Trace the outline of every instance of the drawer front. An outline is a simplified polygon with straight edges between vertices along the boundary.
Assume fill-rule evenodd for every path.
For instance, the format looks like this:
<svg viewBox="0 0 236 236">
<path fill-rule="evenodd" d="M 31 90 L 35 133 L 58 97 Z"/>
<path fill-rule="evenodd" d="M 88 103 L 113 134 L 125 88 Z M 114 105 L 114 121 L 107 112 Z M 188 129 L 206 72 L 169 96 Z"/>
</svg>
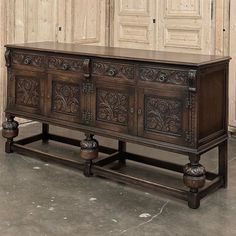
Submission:
<svg viewBox="0 0 236 236">
<path fill-rule="evenodd" d="M 96 60 L 95 60 L 93 60 L 92 65 L 92 75 L 94 76 L 98 76 L 99 78 L 107 81 L 114 80 L 118 82 L 123 82 L 134 83 L 135 81 L 135 65 L 130 63 L 125 63 L 117 61 Z"/>
<path fill-rule="evenodd" d="M 18 66 L 16 65 L 26 66 L 32 68 L 39 68 L 43 69 L 45 66 L 45 56 L 41 54 L 32 53 L 17 51 L 13 51 L 12 56 L 12 64 Z"/>
<path fill-rule="evenodd" d="M 84 73 L 84 66 L 85 66 L 88 59 L 84 58 L 75 58 L 63 56 L 49 56 L 47 65 L 48 69 L 63 71 L 78 72 Z"/>
<path fill-rule="evenodd" d="M 189 81 L 188 83 L 190 77 L 191 77 L 193 72 L 195 72 L 195 70 L 191 70 L 175 68 L 168 68 L 155 66 L 145 65 L 140 65 L 139 68 L 139 81 L 144 82 L 162 83 L 178 85 L 184 86 L 188 86 Z"/>
</svg>

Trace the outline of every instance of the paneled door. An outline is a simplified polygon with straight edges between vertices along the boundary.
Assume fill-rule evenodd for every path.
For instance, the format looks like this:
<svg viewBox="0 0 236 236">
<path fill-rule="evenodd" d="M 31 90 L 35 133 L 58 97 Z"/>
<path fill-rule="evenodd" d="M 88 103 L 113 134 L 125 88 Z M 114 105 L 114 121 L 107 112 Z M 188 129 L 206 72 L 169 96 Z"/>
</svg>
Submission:
<svg viewBox="0 0 236 236">
<path fill-rule="evenodd" d="M 102 45 L 102 46 L 107 44 L 107 38 L 108 34 L 106 18 L 107 10 L 107 0 L 60 0 L 60 4 L 58 4 L 58 25 L 59 29 L 57 38 L 59 42 L 64 42 L 85 44 Z"/>
<path fill-rule="evenodd" d="M 156 12 L 155 14 L 156 2 L 158 1 L 150 0 L 113 0 L 114 8 L 114 23 L 110 25 L 113 26 L 113 42 L 114 46 L 121 47 L 143 49 L 155 49 L 155 29 L 154 25 Z"/>
<path fill-rule="evenodd" d="M 214 45 L 212 21 L 212 6 L 211 1 L 195 0 L 161 0 L 157 1 L 149 0 L 113 0 L 114 8 L 114 23 L 110 25 L 114 27 L 111 32 L 111 39 L 114 46 L 123 47 L 167 51 L 185 52 L 192 53 L 203 53 L 205 54 L 214 53 Z"/>
</svg>

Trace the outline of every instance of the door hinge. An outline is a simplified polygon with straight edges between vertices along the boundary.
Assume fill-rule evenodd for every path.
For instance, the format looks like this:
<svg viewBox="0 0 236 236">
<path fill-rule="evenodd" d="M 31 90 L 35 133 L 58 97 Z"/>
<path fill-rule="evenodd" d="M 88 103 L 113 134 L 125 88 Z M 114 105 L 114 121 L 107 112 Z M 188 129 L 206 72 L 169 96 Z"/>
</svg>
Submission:
<svg viewBox="0 0 236 236">
<path fill-rule="evenodd" d="M 83 93 L 88 94 L 90 94 L 94 92 L 94 86 L 92 82 L 84 82 L 82 85 L 82 89 Z"/>
<path fill-rule="evenodd" d="M 83 111 L 82 116 L 82 120 L 83 120 L 85 124 L 89 124 L 92 120 L 93 117 L 92 112 L 87 111 Z"/>
</svg>

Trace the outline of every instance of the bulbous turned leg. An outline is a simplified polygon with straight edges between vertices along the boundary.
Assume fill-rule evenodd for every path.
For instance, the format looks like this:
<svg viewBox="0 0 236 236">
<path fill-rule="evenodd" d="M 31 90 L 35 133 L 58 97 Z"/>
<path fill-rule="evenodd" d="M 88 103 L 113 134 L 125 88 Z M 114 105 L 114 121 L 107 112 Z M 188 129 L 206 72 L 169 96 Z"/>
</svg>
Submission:
<svg viewBox="0 0 236 236">
<path fill-rule="evenodd" d="M 12 152 L 11 145 L 13 141 L 13 138 L 17 137 L 19 132 L 18 127 L 19 125 L 17 121 L 14 120 L 14 116 L 10 115 L 7 115 L 7 119 L 2 125 L 2 136 L 7 139 L 6 143 L 5 144 L 5 151 L 6 153 L 10 153 Z"/>
<path fill-rule="evenodd" d="M 188 197 L 188 204 L 190 208 L 197 209 L 200 205 L 200 199 L 198 193 L 198 189 L 202 188 L 205 184 L 206 176 L 206 171 L 204 167 L 200 164 L 199 165 L 200 156 L 198 155 L 192 155 L 188 158 L 190 159 L 190 163 L 186 164 L 184 167 L 184 172 L 183 181 L 186 186 L 190 188 L 190 191 Z"/>
<path fill-rule="evenodd" d="M 87 178 L 88 177 L 92 175 L 91 169 L 92 165 L 92 160 L 96 159 L 98 156 L 98 141 L 92 137 L 95 135 L 90 134 L 86 134 L 86 139 L 82 141 L 81 140 L 80 147 L 81 145 L 80 157 L 84 159 L 85 161 L 84 170 L 84 174 Z"/>
</svg>

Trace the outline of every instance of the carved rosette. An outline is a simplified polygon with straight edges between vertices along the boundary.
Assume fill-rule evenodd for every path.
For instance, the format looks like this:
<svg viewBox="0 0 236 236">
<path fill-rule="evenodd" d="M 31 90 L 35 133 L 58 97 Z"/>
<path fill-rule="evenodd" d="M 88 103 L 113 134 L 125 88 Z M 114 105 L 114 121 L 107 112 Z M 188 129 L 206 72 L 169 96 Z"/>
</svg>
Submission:
<svg viewBox="0 0 236 236">
<path fill-rule="evenodd" d="M 7 121 L 3 122 L 2 127 L 3 128 L 2 131 L 2 135 L 4 138 L 11 139 L 11 141 L 14 137 L 18 136 L 18 127 L 19 125 L 17 121 L 15 121 L 13 116 L 8 116 L 7 119 Z"/>
<path fill-rule="evenodd" d="M 200 164 L 193 164 L 189 163 L 184 166 L 184 172 L 183 181 L 186 186 L 190 188 L 190 191 L 195 192 L 197 192 L 199 188 L 202 188 L 205 184 L 206 175 L 206 171 L 204 167 Z"/>
<path fill-rule="evenodd" d="M 86 139 L 81 141 L 80 146 L 81 148 L 80 153 L 80 157 L 86 160 L 92 160 L 98 157 L 98 141 L 92 137 L 94 136 L 90 134 L 87 134 L 86 137 Z"/>
</svg>

